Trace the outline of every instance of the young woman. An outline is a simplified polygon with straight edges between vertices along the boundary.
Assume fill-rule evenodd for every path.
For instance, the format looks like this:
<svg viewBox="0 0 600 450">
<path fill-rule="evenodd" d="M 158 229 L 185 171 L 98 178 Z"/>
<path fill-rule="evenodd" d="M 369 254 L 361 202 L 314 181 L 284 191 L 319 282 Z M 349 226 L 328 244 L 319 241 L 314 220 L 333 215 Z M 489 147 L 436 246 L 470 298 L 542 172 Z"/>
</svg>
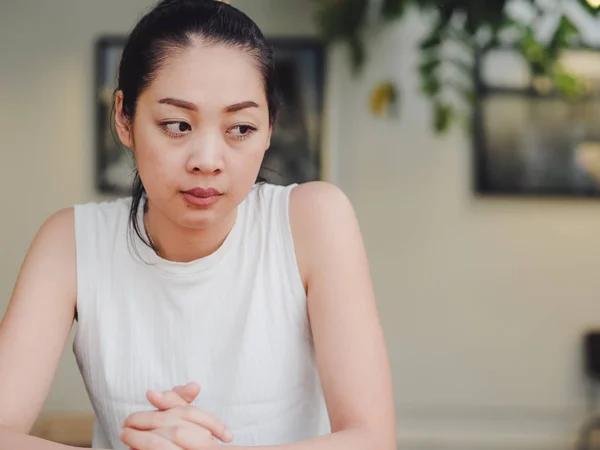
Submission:
<svg viewBox="0 0 600 450">
<path fill-rule="evenodd" d="M 211 0 L 163 0 L 135 26 L 122 55 L 115 98 L 115 123 L 120 141 L 134 153 L 137 171 L 132 197 L 105 203 L 90 203 L 57 212 L 44 223 L 27 254 L 0 331 L 0 449 L 59 450 L 66 447 L 27 436 L 44 402 L 74 317 L 78 322 L 74 349 L 96 416 L 93 448 L 202 450 L 230 444 L 233 448 L 268 447 L 274 450 L 391 450 L 395 448 L 395 422 L 390 372 L 359 227 L 349 200 L 336 188 L 323 182 L 284 187 L 258 182 L 257 177 L 278 114 L 271 49 L 255 23 L 234 7 Z"/>
</svg>

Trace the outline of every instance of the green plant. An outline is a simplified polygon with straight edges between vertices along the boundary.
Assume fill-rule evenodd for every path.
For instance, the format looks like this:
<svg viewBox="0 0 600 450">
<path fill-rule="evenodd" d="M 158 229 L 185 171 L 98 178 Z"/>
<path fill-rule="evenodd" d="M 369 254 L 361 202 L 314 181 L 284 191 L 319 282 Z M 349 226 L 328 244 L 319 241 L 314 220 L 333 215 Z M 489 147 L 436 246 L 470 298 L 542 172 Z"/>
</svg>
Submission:
<svg viewBox="0 0 600 450">
<path fill-rule="evenodd" d="M 561 17 L 549 40 L 541 41 L 534 31 L 536 22 L 543 19 L 549 12 L 539 6 L 535 0 L 523 0 L 530 6 L 536 17 L 533 22 L 523 23 L 514 20 L 509 13 L 507 0 L 314 0 L 317 4 L 317 16 L 322 35 L 326 42 L 345 41 L 349 46 L 353 71 L 358 73 L 366 61 L 366 49 L 363 37 L 368 27 L 400 19 L 413 6 L 426 13 L 435 13 L 435 19 L 429 32 L 420 43 L 420 60 L 419 69 L 422 90 L 431 100 L 434 110 L 434 126 L 437 132 L 446 132 L 459 117 L 460 104 L 452 100 L 457 95 L 469 108 L 473 101 L 474 60 L 477 56 L 500 45 L 502 34 L 512 33 L 514 43 L 529 65 L 533 75 L 547 77 L 556 89 L 570 98 L 575 98 L 583 92 L 582 83 L 562 68 L 558 62 L 562 51 L 579 39 L 580 32 L 563 10 L 565 0 L 556 0 L 551 12 L 560 12 Z M 597 0 L 573 0 L 590 15 L 598 16 Z M 456 75 L 450 79 L 446 78 L 448 71 Z M 460 51 L 447 51 L 454 46 Z M 368 19 L 372 11 L 375 21 Z"/>
</svg>

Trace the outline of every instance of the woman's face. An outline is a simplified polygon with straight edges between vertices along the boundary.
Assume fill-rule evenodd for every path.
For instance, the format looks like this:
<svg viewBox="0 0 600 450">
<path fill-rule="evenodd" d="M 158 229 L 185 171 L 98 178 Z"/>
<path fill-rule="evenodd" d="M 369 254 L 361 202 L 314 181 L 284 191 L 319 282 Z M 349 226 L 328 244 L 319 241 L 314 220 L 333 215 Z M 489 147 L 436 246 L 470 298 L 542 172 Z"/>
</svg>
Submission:
<svg viewBox="0 0 600 450">
<path fill-rule="evenodd" d="M 122 98 L 117 95 L 117 129 L 124 144 L 133 149 L 139 173 L 151 205 L 178 225 L 191 228 L 208 228 L 229 214 L 247 196 L 255 181 L 265 153 L 270 144 L 271 130 L 266 96 L 262 77 L 253 59 L 242 51 L 222 46 L 204 45 L 199 39 L 193 46 L 183 51 L 175 51 L 146 90 L 140 95 L 131 133 L 121 115 Z"/>
</svg>

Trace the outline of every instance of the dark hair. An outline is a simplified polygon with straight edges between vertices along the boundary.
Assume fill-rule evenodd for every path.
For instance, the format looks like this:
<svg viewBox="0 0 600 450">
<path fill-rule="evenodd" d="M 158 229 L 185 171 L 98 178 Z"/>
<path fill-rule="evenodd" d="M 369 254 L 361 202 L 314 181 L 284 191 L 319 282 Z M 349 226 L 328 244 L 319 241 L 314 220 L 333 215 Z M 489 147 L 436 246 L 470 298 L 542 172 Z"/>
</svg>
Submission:
<svg viewBox="0 0 600 450">
<path fill-rule="evenodd" d="M 131 125 L 135 116 L 138 98 L 156 77 L 159 71 L 173 54 L 184 50 L 192 45 L 194 38 L 200 38 L 208 44 L 222 45 L 242 50 L 254 58 L 262 75 L 268 105 L 270 125 L 274 125 L 277 116 L 278 106 L 272 48 L 268 43 L 257 25 L 247 15 L 230 5 L 214 0 L 162 0 L 149 12 L 143 16 L 129 35 L 121 57 L 118 74 L 117 89 L 123 92 L 123 114 Z M 136 168 L 132 191 L 132 200 L 129 217 L 130 225 L 141 240 L 152 248 L 154 244 L 143 238 L 138 221 L 138 212 L 145 193 L 145 189 Z M 257 182 L 264 180 L 260 176 Z"/>
</svg>

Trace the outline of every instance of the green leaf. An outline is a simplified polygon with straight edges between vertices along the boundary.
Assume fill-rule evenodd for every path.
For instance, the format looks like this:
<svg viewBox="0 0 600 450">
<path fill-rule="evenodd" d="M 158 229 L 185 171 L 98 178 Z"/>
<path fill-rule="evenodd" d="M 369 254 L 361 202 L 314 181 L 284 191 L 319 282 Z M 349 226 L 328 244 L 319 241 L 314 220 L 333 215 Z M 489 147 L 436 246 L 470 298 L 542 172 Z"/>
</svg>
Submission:
<svg viewBox="0 0 600 450">
<path fill-rule="evenodd" d="M 557 70 L 552 77 L 558 91 L 564 96 L 569 99 L 578 99 L 586 93 L 586 88 L 584 82 L 577 76 L 561 70 Z"/>
<path fill-rule="evenodd" d="M 504 30 L 508 29 L 513 28 L 522 32 L 524 32 L 526 27 L 521 23 L 511 18 L 508 18 L 501 23 L 500 23 L 498 27 L 496 28 L 499 30 Z"/>
<path fill-rule="evenodd" d="M 437 58 L 433 59 L 423 59 L 419 67 L 419 72 L 423 78 L 427 77 L 431 77 L 440 65 L 441 64 L 441 60 Z"/>
<path fill-rule="evenodd" d="M 436 24 L 434 30 L 441 34 L 448 28 L 455 13 L 457 7 L 457 3 L 453 2 L 450 3 L 440 4 L 438 8 L 434 3 L 435 8 L 438 12 L 438 19 Z"/>
<path fill-rule="evenodd" d="M 522 37 L 519 43 L 519 47 L 524 57 L 529 64 L 532 74 L 535 75 L 546 74 L 551 70 L 552 61 L 545 47 L 536 39 L 532 28 L 528 27 L 525 33 Z"/>
<path fill-rule="evenodd" d="M 433 76 L 431 77 L 427 77 L 422 80 L 421 91 L 428 96 L 432 97 L 438 94 L 441 90 L 441 82 L 437 77 Z"/>
<path fill-rule="evenodd" d="M 584 10 L 590 14 L 595 15 L 596 15 L 600 14 L 600 8 L 598 7 L 593 6 L 593 2 L 586 0 L 577 0 L 579 4 L 583 7 Z"/>
<path fill-rule="evenodd" d="M 406 7 L 406 0 L 383 0 L 381 11 L 382 17 L 387 20 L 391 20 L 399 18 L 404 14 Z"/>
<path fill-rule="evenodd" d="M 363 29 L 366 24 L 368 5 L 368 0 L 347 0 L 336 2 L 324 1 L 320 0 L 318 4 L 316 16 L 319 27 L 324 38 L 328 43 L 339 39 L 346 40 L 358 33 Z"/>
<path fill-rule="evenodd" d="M 434 105 L 434 125 L 435 131 L 439 134 L 446 132 L 449 128 L 454 118 L 455 113 L 452 107 L 449 105 L 437 102 Z"/>
<path fill-rule="evenodd" d="M 359 73 L 363 66 L 366 59 L 366 52 L 364 44 L 358 35 L 354 35 L 356 36 L 351 37 L 348 43 L 350 47 L 352 67 L 355 75 Z"/>
<path fill-rule="evenodd" d="M 569 46 L 572 38 L 579 36 L 579 31 L 569 18 L 563 15 L 548 45 L 547 51 L 552 59 L 556 59 L 562 48 Z"/>
<path fill-rule="evenodd" d="M 435 30 L 435 31 L 423 40 L 420 45 L 420 49 L 423 51 L 427 51 L 431 50 L 440 46 L 442 42 L 442 35 L 439 30 Z"/>
<path fill-rule="evenodd" d="M 541 42 L 537 39 L 532 26 L 516 22 L 507 15 L 508 0 L 381 0 L 380 16 L 383 21 L 390 21 L 402 17 L 410 6 L 415 6 L 425 13 L 437 13 L 437 20 L 429 27 L 429 32 L 420 44 L 420 56 L 419 71 L 422 91 L 431 99 L 434 115 L 435 130 L 442 133 L 458 120 L 456 112 L 450 104 L 440 100 L 439 93 L 449 91 L 462 97 L 470 104 L 474 100 L 472 83 L 473 69 L 468 57 L 499 45 L 499 37 L 501 32 L 510 28 L 517 35 L 518 49 L 529 65 L 532 75 L 550 77 L 556 90 L 567 98 L 576 98 L 586 92 L 588 84 L 563 70 L 558 64 L 561 52 L 575 43 L 579 33 L 577 26 L 564 16 L 548 42 Z M 363 66 L 367 57 L 363 37 L 367 22 L 368 10 L 371 0 L 313 0 L 316 4 L 317 18 L 322 37 L 327 42 L 341 40 L 349 46 L 352 68 L 356 74 Z M 469 83 L 442 82 L 439 69 L 447 64 L 459 70 L 459 82 L 462 74 Z M 444 53 L 446 40 L 451 44 L 457 44 L 465 51 L 467 58 L 455 58 Z M 589 16 L 600 16 L 600 8 L 592 7 L 594 0 L 575 0 Z M 546 14 L 553 13 L 540 8 L 536 0 L 521 0 L 535 8 L 537 19 L 543 20 Z M 481 30 L 491 30 L 491 37 L 484 42 L 476 41 L 475 37 Z M 465 19 L 459 29 L 455 17 Z"/>
</svg>

